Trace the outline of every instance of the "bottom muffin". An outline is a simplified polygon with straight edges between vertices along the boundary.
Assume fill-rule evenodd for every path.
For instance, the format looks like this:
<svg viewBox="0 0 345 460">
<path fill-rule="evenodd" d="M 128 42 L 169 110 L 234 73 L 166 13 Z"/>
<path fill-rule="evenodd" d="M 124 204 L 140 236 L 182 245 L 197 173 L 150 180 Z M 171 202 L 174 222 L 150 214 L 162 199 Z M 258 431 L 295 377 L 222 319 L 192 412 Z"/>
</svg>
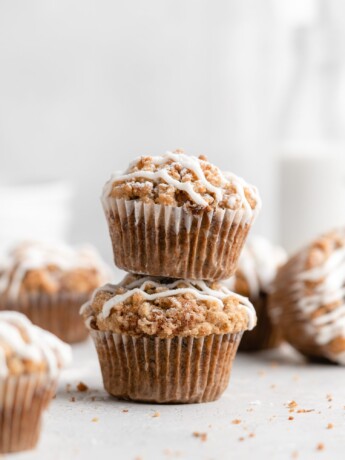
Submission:
<svg viewBox="0 0 345 460">
<path fill-rule="evenodd" d="M 40 432 L 42 413 L 54 395 L 60 368 L 71 360 L 71 352 L 70 347 L 51 334 L 35 326 L 23 315 L 18 312 L 0 312 L 0 454 L 22 451 L 34 448 L 38 440 Z"/>
<path fill-rule="evenodd" d="M 253 328 L 257 320 L 254 309 L 248 300 L 231 292 L 221 284 L 187 280 L 176 280 L 128 275 L 119 285 L 106 285 L 95 292 L 93 299 L 82 307 L 81 312 L 91 333 L 98 353 L 105 388 L 110 394 L 119 398 L 148 402 L 165 403 L 196 403 L 217 400 L 227 387 L 234 358 L 244 330 Z"/>
</svg>

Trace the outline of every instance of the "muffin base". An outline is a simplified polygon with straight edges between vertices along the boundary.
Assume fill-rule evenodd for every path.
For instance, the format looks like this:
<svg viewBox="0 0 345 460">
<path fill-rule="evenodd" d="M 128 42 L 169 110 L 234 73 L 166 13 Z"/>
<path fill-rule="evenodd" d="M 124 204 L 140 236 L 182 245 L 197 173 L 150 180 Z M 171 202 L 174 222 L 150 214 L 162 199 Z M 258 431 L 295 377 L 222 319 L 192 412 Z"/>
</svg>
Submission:
<svg viewBox="0 0 345 460">
<path fill-rule="evenodd" d="M 214 211 L 202 211 L 198 214 L 191 214 L 183 208 L 144 203 L 136 200 L 128 201 L 109 197 L 103 200 L 103 205 L 109 228 L 112 244 L 115 264 L 120 268 L 133 273 L 176 278 L 202 279 L 206 280 L 227 279 L 235 272 L 239 256 L 252 222 L 248 220 L 246 214 L 242 209 L 237 211 L 219 209 Z"/>
<path fill-rule="evenodd" d="M 54 334 L 67 343 L 74 343 L 84 341 L 88 336 L 88 331 L 79 313 L 80 308 L 85 302 L 89 300 L 90 294 L 74 295 L 63 293 L 65 294 L 55 294 L 51 295 L 45 294 L 31 294 L 20 297 L 17 301 L 4 299 L 0 299 L 0 310 L 12 310 L 20 312 L 24 314 L 36 325 Z"/>
<path fill-rule="evenodd" d="M 35 374 L 31 375 L 11 376 L 0 381 L 0 453 L 2 454 L 32 449 L 36 446 L 40 433 L 42 413 L 54 395 L 56 387 L 56 381 L 50 377 L 44 374 Z"/>
<path fill-rule="evenodd" d="M 246 331 L 243 336 L 238 351 L 251 352 L 275 348 L 279 346 L 283 341 L 281 332 L 277 326 L 273 325 L 268 312 L 268 297 L 266 293 L 261 292 L 258 297 L 254 299 L 250 299 L 254 306 L 258 319 L 256 327 L 251 331 Z"/>
<path fill-rule="evenodd" d="M 202 338 L 184 337 L 176 337 L 168 339 L 162 339 L 155 337 L 132 337 L 127 335 L 101 331 L 91 330 L 91 334 L 97 350 L 103 378 L 104 387 L 109 394 L 121 399 L 155 403 L 197 403 L 213 401 L 218 399 L 227 387 L 229 380 L 233 361 L 243 333 L 218 335 L 213 334 Z"/>
</svg>

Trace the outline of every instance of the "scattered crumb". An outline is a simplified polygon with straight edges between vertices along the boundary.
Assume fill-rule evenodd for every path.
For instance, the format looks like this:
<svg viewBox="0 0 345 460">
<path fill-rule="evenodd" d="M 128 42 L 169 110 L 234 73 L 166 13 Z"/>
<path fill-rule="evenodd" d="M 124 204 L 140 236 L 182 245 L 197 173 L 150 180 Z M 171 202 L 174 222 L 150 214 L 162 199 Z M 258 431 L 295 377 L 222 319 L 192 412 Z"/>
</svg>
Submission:
<svg viewBox="0 0 345 460">
<path fill-rule="evenodd" d="M 276 387 L 276 384 L 271 384 L 270 388 L 273 389 L 277 388 Z"/>
<path fill-rule="evenodd" d="M 296 411 L 298 412 L 296 413 L 308 413 L 316 411 L 313 409 L 300 409 Z"/>
<path fill-rule="evenodd" d="M 297 402 L 293 400 L 288 403 L 286 403 L 286 406 L 289 410 L 289 412 L 294 412 L 296 407 L 299 405 L 296 403 Z"/>
<path fill-rule="evenodd" d="M 241 423 L 241 420 L 239 419 L 235 419 L 230 423 L 237 425 Z"/>
<path fill-rule="evenodd" d="M 203 432 L 193 432 L 193 436 L 200 439 L 203 443 L 204 442 L 207 440 L 207 433 Z"/>
<path fill-rule="evenodd" d="M 255 410 L 253 408 L 249 408 L 248 407 L 247 412 L 252 412 Z"/>
<path fill-rule="evenodd" d="M 244 437 L 240 437 L 239 440 L 239 441 L 243 442 L 241 441 L 244 441 L 245 438 Z"/>
<path fill-rule="evenodd" d="M 89 388 L 88 387 L 85 383 L 81 382 L 80 381 L 76 387 L 79 392 L 84 392 L 88 391 Z"/>
<path fill-rule="evenodd" d="M 160 417 L 160 413 L 157 411 L 153 414 L 152 415 L 153 418 Z"/>
<path fill-rule="evenodd" d="M 328 401 L 329 402 L 333 401 L 333 398 L 331 394 L 327 394 L 326 397 Z"/>
<path fill-rule="evenodd" d="M 290 420 L 294 420 L 294 417 L 293 416 L 289 416 L 288 419 L 288 420 L 292 421 Z"/>
<path fill-rule="evenodd" d="M 316 450 L 321 451 L 322 451 L 326 448 L 325 447 L 323 443 L 319 443 L 316 447 Z"/>
<path fill-rule="evenodd" d="M 94 396 L 93 397 L 92 395 L 91 400 L 93 403 L 96 399 L 96 397 Z"/>
<path fill-rule="evenodd" d="M 66 384 L 66 392 L 69 393 L 71 392 L 71 388 L 72 388 L 71 384 L 67 383 L 69 384 Z"/>
<path fill-rule="evenodd" d="M 291 458 L 293 459 L 297 459 L 299 455 L 298 451 L 293 451 L 295 452 L 292 452 Z"/>
<path fill-rule="evenodd" d="M 249 438 L 251 438 L 255 437 L 255 433 L 249 433 Z"/>
<path fill-rule="evenodd" d="M 98 422 L 99 420 L 99 418 L 98 417 L 94 417 L 94 419 L 93 417 L 91 421 L 94 422 Z"/>
<path fill-rule="evenodd" d="M 278 367 L 278 362 L 276 361 L 272 361 L 270 364 L 271 367 L 274 368 Z"/>
<path fill-rule="evenodd" d="M 259 372 L 258 370 L 258 374 L 261 378 L 262 377 L 266 375 L 266 372 L 262 370 L 260 370 Z"/>
<path fill-rule="evenodd" d="M 73 395 L 70 399 L 71 402 L 75 402 L 76 400 L 76 399 Z"/>
<path fill-rule="evenodd" d="M 122 409 L 122 413 L 127 413 L 130 411 L 127 409 Z"/>
<path fill-rule="evenodd" d="M 328 429 L 333 429 L 334 427 L 333 423 L 328 423 L 327 428 Z"/>
</svg>

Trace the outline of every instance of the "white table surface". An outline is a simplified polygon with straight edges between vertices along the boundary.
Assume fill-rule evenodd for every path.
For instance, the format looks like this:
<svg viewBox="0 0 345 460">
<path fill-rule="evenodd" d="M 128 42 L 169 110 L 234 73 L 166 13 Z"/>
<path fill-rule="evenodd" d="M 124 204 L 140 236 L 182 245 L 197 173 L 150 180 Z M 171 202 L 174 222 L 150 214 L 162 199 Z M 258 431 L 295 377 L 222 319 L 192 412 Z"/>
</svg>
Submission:
<svg viewBox="0 0 345 460">
<path fill-rule="evenodd" d="M 345 368 L 329 365 L 307 364 L 286 347 L 278 351 L 248 355 L 242 354 L 237 355 L 229 387 L 220 400 L 214 403 L 191 405 L 167 405 L 139 404 L 116 400 L 107 395 L 103 389 L 98 362 L 91 340 L 74 348 L 74 365 L 62 374 L 58 393 L 45 415 L 41 438 L 37 449 L 31 452 L 7 456 L 12 460 L 24 460 L 117 459 L 121 460 L 190 459 L 206 460 L 219 459 L 344 459 L 345 455 Z M 88 385 L 89 390 L 83 393 L 76 391 L 76 384 L 81 381 Z M 286 405 L 293 399 L 299 405 L 292 414 Z M 194 436 L 194 432 L 207 433 L 207 440 Z M 307 413 L 297 413 L 300 409 L 314 410 Z M 71 384 L 73 390 L 66 392 L 66 384 Z M 323 450 L 316 450 L 319 443 L 323 443 Z M 333 429 L 326 429 L 331 422 Z M 241 420 L 234 425 L 233 420 Z"/>
</svg>

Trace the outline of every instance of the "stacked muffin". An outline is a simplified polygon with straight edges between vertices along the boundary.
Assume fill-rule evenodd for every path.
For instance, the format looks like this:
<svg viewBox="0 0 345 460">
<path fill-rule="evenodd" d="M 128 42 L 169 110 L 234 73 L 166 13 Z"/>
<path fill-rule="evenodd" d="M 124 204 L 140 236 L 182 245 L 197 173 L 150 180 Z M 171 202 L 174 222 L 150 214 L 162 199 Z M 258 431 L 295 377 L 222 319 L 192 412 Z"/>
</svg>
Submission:
<svg viewBox="0 0 345 460">
<path fill-rule="evenodd" d="M 92 299 L 82 307 L 81 312 L 95 342 L 100 362 L 105 389 L 112 395 L 126 399 L 164 403 L 168 402 L 183 403 L 212 401 L 218 398 L 227 386 L 234 357 L 244 330 L 254 328 L 256 321 L 255 311 L 248 299 L 232 292 L 219 282 L 234 274 L 239 256 L 250 228 L 260 207 L 260 200 L 256 189 L 230 173 L 223 173 L 203 156 L 197 158 L 176 150 L 157 157 L 140 157 L 130 164 L 126 172 L 114 174 L 105 185 L 102 200 L 109 228 L 116 266 L 131 273 L 118 285 L 107 285 L 95 291 Z"/>
</svg>

